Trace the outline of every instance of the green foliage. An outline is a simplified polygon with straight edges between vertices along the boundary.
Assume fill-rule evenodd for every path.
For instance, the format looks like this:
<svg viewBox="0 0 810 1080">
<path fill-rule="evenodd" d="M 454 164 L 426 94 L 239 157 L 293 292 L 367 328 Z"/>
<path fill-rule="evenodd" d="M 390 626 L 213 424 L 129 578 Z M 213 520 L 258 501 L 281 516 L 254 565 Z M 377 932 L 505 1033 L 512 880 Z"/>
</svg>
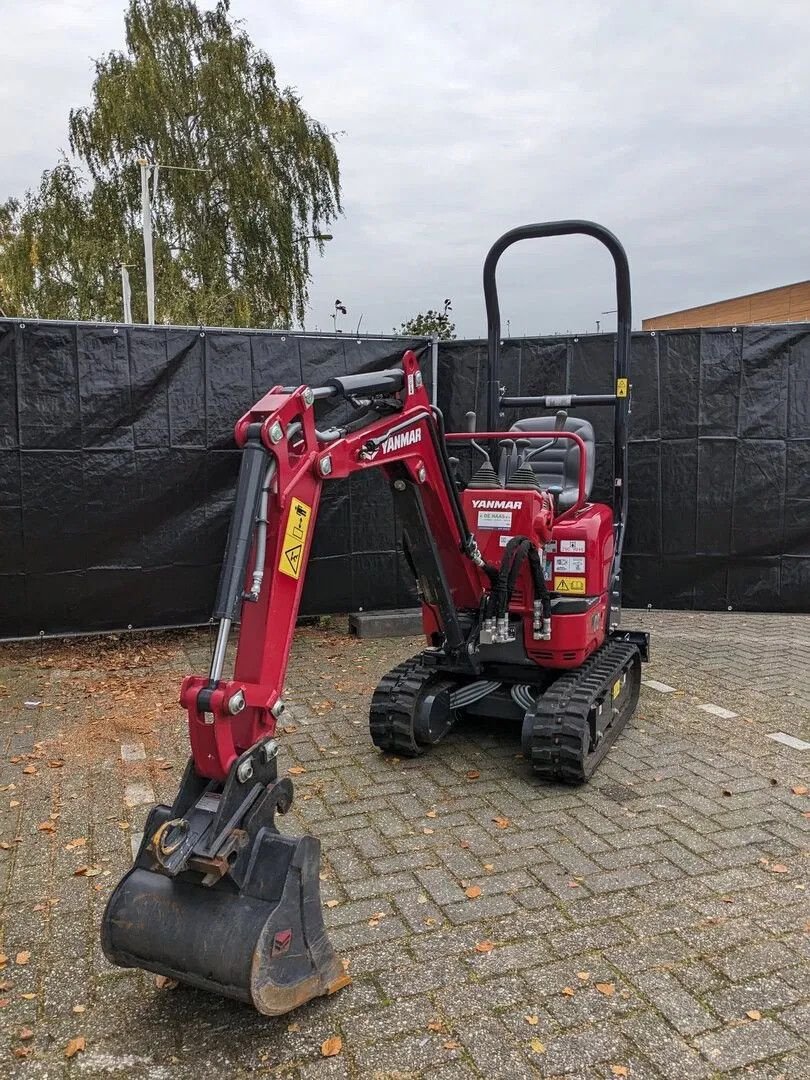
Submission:
<svg viewBox="0 0 810 1080">
<path fill-rule="evenodd" d="M 429 309 L 425 313 L 420 313 L 402 323 L 399 331 L 393 331 L 403 336 L 436 337 L 440 340 L 450 340 L 455 338 L 455 324 L 451 321 L 448 313 L 452 310 L 451 302 L 448 298 L 444 303 L 443 311 Z"/>
<path fill-rule="evenodd" d="M 273 63 L 229 16 L 229 0 L 220 0 L 212 11 L 202 11 L 193 0 L 130 0 L 125 18 L 126 48 L 98 59 L 90 106 L 70 112 L 69 139 L 75 163 L 65 159 L 43 176 L 39 188 L 0 206 L 0 306 L 8 315 L 115 320 L 121 319 L 120 263 L 132 265 L 133 318 L 145 322 L 146 309 L 141 222 L 140 158 L 160 165 L 153 229 L 158 321 L 189 324 L 281 326 L 303 321 L 309 276 L 310 236 L 321 234 L 340 211 L 339 171 L 334 136 L 305 113 L 294 90 L 279 88 Z"/>
</svg>

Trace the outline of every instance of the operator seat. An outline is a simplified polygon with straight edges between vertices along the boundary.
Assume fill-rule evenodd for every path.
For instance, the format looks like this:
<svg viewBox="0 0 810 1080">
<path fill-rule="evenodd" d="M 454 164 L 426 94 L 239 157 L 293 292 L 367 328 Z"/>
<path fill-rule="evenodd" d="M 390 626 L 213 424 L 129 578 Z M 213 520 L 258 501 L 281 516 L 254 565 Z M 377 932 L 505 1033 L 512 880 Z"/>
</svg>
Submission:
<svg viewBox="0 0 810 1080">
<path fill-rule="evenodd" d="M 558 510 L 562 511 L 573 506 L 577 499 L 579 468 L 579 447 L 573 440 L 560 439 L 527 460 L 526 465 L 532 470 L 539 488 L 555 494 Z M 586 458 L 585 482 L 585 500 L 589 498 L 593 482 L 595 459 L 595 437 L 591 422 L 575 417 L 567 417 L 563 429 L 578 434 L 585 446 Z M 522 431 L 548 431 L 550 440 L 554 437 L 555 416 L 541 416 L 519 420 L 509 430 L 518 433 Z M 520 439 L 520 448 L 529 453 L 549 441 L 544 439 Z M 519 454 L 516 448 L 508 458 L 508 471 L 513 472 L 523 454 Z"/>
</svg>

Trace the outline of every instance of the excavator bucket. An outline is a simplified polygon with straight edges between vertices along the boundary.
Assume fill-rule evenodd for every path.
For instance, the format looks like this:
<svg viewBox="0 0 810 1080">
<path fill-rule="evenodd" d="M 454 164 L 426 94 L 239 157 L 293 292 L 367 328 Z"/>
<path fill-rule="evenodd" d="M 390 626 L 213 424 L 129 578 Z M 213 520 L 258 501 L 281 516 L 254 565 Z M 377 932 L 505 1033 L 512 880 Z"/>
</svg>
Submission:
<svg viewBox="0 0 810 1080">
<path fill-rule="evenodd" d="M 266 775 L 239 782 L 235 768 L 222 792 L 215 792 L 196 777 L 190 762 L 174 807 L 158 805 L 151 811 L 135 863 L 114 890 L 103 915 L 102 946 L 109 961 L 120 966 L 140 968 L 251 1004 L 263 1015 L 281 1015 L 318 996 L 332 993 L 351 982 L 328 939 L 323 922 L 319 885 L 320 843 L 310 835 L 296 838 L 280 834 L 274 824 L 274 811 L 285 812 L 292 800 L 292 785 L 287 778 L 275 784 L 275 750 L 272 744 L 272 781 Z"/>
</svg>

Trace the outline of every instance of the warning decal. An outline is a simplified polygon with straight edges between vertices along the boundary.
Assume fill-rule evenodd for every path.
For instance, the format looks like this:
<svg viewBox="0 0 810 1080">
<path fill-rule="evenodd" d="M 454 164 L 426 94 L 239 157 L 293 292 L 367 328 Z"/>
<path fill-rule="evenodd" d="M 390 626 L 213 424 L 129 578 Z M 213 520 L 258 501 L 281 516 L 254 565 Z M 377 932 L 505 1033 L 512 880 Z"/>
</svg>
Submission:
<svg viewBox="0 0 810 1080">
<path fill-rule="evenodd" d="M 554 568 L 556 572 L 563 574 L 584 574 L 586 570 L 585 563 L 586 561 L 584 556 L 567 556 L 557 555 L 554 559 Z"/>
<path fill-rule="evenodd" d="M 311 507 L 298 499 L 292 498 L 284 536 L 278 569 L 283 573 L 297 580 L 300 576 L 302 567 L 304 550 L 311 517 Z"/>
<path fill-rule="evenodd" d="M 554 581 L 554 590 L 560 593 L 575 594 L 585 595 L 585 578 L 562 576 L 555 576 Z"/>
</svg>

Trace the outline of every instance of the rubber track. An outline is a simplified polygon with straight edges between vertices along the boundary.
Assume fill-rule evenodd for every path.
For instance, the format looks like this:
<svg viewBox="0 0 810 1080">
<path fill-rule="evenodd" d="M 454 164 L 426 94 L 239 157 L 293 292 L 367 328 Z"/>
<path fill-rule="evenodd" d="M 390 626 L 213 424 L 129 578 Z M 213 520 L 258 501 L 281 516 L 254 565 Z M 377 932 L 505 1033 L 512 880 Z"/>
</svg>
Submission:
<svg viewBox="0 0 810 1080">
<path fill-rule="evenodd" d="M 537 701 L 534 712 L 531 746 L 531 760 L 534 772 L 545 779 L 578 785 L 589 779 L 635 710 L 639 694 L 640 672 L 640 655 L 636 646 L 626 642 L 612 641 L 602 646 L 579 668 L 560 676 Z M 621 704 L 621 711 L 608 727 L 594 750 L 590 752 L 590 735 L 589 714 L 592 705 L 605 693 L 610 694 L 610 687 L 623 672 L 631 673 L 634 661 L 637 669 L 631 676 L 635 681 L 635 686 L 631 685 L 628 699 Z"/>
<path fill-rule="evenodd" d="M 394 668 L 381 679 L 372 696 L 369 717 L 370 732 L 374 745 L 384 751 L 406 757 L 420 756 L 425 749 L 416 743 L 413 732 L 413 716 L 417 699 L 425 684 L 436 677 L 436 671 L 425 666 L 418 657 L 413 657 Z"/>
</svg>

